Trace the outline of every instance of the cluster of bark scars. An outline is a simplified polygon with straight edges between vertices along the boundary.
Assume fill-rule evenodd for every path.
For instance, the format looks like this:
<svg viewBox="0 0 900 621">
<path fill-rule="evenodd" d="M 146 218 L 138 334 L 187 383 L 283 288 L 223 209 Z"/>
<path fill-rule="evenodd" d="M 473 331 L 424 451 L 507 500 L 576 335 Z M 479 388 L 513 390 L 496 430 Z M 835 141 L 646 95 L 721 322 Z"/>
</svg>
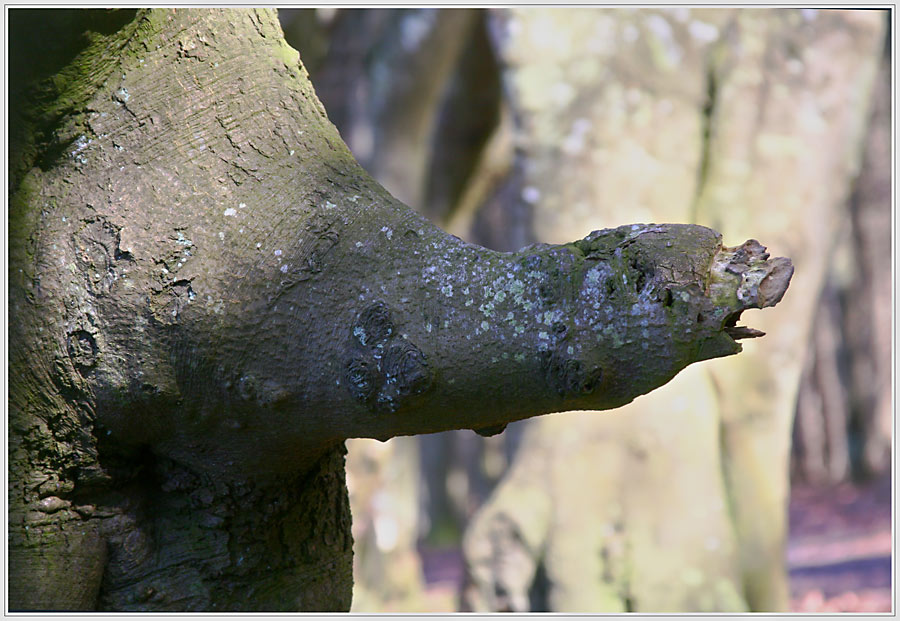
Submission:
<svg viewBox="0 0 900 621">
<path fill-rule="evenodd" d="M 360 313 L 349 335 L 348 354 L 345 364 L 344 378 L 348 389 L 354 397 L 378 413 L 392 413 L 399 409 L 408 396 L 424 393 L 432 385 L 432 374 L 424 355 L 418 347 L 403 336 L 397 334 L 387 306 L 380 301 L 371 305 Z"/>
</svg>

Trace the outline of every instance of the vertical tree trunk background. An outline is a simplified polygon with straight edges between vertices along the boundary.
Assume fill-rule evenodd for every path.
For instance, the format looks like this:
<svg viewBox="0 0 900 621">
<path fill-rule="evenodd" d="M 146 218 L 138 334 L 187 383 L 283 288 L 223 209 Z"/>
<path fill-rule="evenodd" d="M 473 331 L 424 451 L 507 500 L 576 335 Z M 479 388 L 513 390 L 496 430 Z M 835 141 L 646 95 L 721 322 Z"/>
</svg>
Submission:
<svg viewBox="0 0 900 621">
<path fill-rule="evenodd" d="M 795 428 L 794 473 L 800 478 L 819 484 L 876 476 L 890 469 L 892 417 L 891 388 L 891 209 L 890 138 L 891 134 L 890 43 L 888 38 L 882 54 L 865 144 L 861 169 L 848 204 L 848 214 L 842 221 L 838 245 L 821 299 L 798 402 Z"/>
<path fill-rule="evenodd" d="M 666 10 L 528 9 L 487 11 L 339 11 L 326 23 L 311 12 L 299 20 L 322 41 L 311 76 L 326 107 L 354 152 L 387 187 L 457 234 L 499 249 L 514 249 L 533 241 L 561 241 L 582 230 L 633 221 L 692 221 L 720 228 L 729 240 L 757 236 L 770 241 L 772 252 L 797 255 L 799 280 L 778 313 L 765 318 L 767 338 L 746 345 L 743 355 L 708 373 L 693 369 L 614 415 L 570 414 L 514 424 L 500 437 L 522 447 L 500 486 L 466 536 L 471 575 L 465 605 L 476 609 L 623 610 L 767 610 L 787 607 L 787 587 L 783 556 L 790 437 L 795 436 L 793 474 L 826 482 L 885 471 L 890 452 L 889 308 L 889 249 L 889 123 L 888 62 L 882 62 L 883 15 L 858 11 L 677 9 Z M 431 504 L 464 519 L 480 504 L 496 473 L 484 473 L 483 463 L 505 463 L 496 446 L 465 431 L 413 440 L 425 448 L 425 472 L 440 454 L 468 454 L 470 462 L 428 482 Z M 410 87 L 422 65 L 407 55 L 434 59 L 420 88 Z M 416 157 L 415 174 L 399 177 L 390 163 Z M 661 418 L 656 412 L 674 404 L 697 419 Z M 425 523 L 446 523 L 447 516 L 424 510 Z M 414 528 L 405 527 L 408 554 L 414 554 Z M 843 284 L 832 284 L 835 264 L 844 271 Z M 448 488 L 457 491 L 457 500 L 443 499 Z M 661 559 L 660 547 L 675 551 Z M 685 581 L 673 588 L 672 574 Z"/>
</svg>

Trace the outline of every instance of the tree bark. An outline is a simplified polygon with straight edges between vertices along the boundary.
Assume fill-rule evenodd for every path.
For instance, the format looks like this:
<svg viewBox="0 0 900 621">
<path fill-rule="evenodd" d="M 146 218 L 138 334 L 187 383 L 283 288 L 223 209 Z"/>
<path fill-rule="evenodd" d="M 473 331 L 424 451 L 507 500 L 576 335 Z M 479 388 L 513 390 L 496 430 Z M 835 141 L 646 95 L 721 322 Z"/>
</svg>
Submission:
<svg viewBox="0 0 900 621">
<path fill-rule="evenodd" d="M 690 363 L 740 352 L 737 340 L 754 332 L 733 326 L 744 309 L 771 306 L 781 300 L 793 270 L 788 259 L 769 259 L 756 241 L 729 249 L 711 229 L 688 225 L 635 225 L 597 232 L 571 244 L 534 246 L 515 253 L 492 252 L 448 236 L 390 196 L 359 167 L 328 121 L 295 51 L 286 45 L 273 10 L 145 10 L 108 32 L 94 32 L 31 101 L 35 118 L 52 120 L 52 132 L 31 122 L 9 166 L 26 171 L 13 187 L 10 211 L 9 551 L 11 608 L 53 610 L 331 610 L 349 607 L 351 557 L 349 515 L 343 478 L 343 440 L 487 427 L 555 410 L 615 408 L 665 383 Z"/>
</svg>

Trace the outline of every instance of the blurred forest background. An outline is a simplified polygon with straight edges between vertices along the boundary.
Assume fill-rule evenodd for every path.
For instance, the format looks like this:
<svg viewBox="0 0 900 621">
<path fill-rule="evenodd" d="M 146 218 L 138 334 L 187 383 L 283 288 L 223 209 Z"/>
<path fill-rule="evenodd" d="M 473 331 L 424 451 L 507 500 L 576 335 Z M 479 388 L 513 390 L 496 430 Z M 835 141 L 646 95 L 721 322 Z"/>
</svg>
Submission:
<svg viewBox="0 0 900 621">
<path fill-rule="evenodd" d="M 759 238 L 773 255 L 792 257 L 797 272 L 782 305 L 748 321 L 768 336 L 745 344 L 741 355 L 692 366 L 663 388 L 615 412 L 558 414 L 516 423 L 491 438 L 465 431 L 380 441 L 348 440 L 348 474 L 355 545 L 354 611 L 602 611 L 890 610 L 892 382 L 891 32 L 888 10 L 531 8 L 501 9 L 281 9 L 287 42 L 298 50 L 330 118 L 363 166 L 394 195 L 461 238 L 499 250 L 513 250 L 535 241 L 557 243 L 581 238 L 592 230 L 629 223 L 694 222 L 718 229 L 729 246 Z"/>
</svg>

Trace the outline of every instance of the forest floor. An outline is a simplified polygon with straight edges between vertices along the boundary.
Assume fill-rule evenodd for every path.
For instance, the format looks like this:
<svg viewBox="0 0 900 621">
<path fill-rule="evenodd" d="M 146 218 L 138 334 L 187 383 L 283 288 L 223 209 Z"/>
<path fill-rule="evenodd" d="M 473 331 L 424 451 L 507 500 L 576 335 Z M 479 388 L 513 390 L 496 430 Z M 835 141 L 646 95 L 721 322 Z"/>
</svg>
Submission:
<svg viewBox="0 0 900 621">
<path fill-rule="evenodd" d="M 892 563 L 891 500 L 892 478 L 888 475 L 862 485 L 844 484 L 828 488 L 797 485 L 792 489 L 790 505 L 790 529 L 787 557 L 791 578 L 792 608 L 798 612 L 890 612 L 892 604 L 891 581 Z"/>
<path fill-rule="evenodd" d="M 891 582 L 892 562 L 891 501 L 892 483 L 889 475 L 862 485 L 843 484 L 831 487 L 815 487 L 796 483 L 792 490 L 790 504 L 790 527 L 787 557 L 791 580 L 792 609 L 796 612 L 891 612 L 892 603 Z M 426 581 L 428 606 L 433 612 L 457 610 L 459 586 L 464 575 L 460 551 L 454 548 L 436 549 L 422 548 L 421 553 Z"/>
</svg>

